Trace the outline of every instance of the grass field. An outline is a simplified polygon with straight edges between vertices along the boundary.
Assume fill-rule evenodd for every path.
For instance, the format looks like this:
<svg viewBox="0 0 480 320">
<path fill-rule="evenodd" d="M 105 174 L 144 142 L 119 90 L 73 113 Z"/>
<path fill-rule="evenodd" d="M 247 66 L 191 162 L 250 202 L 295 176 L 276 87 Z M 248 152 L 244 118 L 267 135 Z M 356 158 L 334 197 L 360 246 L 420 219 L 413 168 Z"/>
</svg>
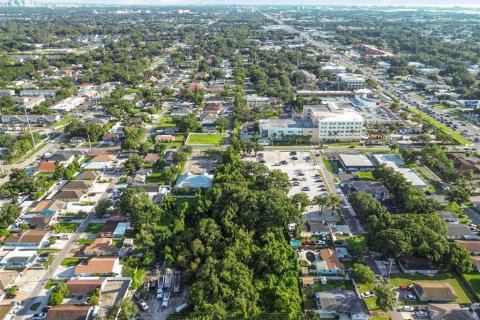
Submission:
<svg viewBox="0 0 480 320">
<path fill-rule="evenodd" d="M 145 183 L 150 184 L 159 184 L 170 183 L 165 181 L 164 180 L 161 173 L 157 172 L 153 172 L 150 176 L 147 177 Z"/>
<path fill-rule="evenodd" d="M 98 233 L 105 225 L 106 224 L 100 223 L 91 223 L 86 227 L 85 232 L 88 233 Z"/>
<path fill-rule="evenodd" d="M 393 287 L 398 287 L 402 285 L 410 285 L 414 282 L 434 282 L 447 283 L 451 285 L 455 292 L 458 298 L 454 303 L 464 304 L 468 304 L 472 302 L 474 297 L 472 297 L 456 275 L 450 274 L 441 274 L 432 276 L 422 275 L 411 275 L 404 274 L 400 275 L 396 275 L 389 280 Z"/>
<path fill-rule="evenodd" d="M 478 299 L 480 299 L 480 273 L 472 273 L 470 274 L 465 274 L 463 275 L 465 279 L 469 284 L 475 292 Z"/>
<path fill-rule="evenodd" d="M 53 228 L 56 232 L 63 233 L 74 233 L 77 229 L 79 225 L 75 223 L 69 223 L 61 222 L 63 223 L 58 223 L 53 226 Z"/>
<path fill-rule="evenodd" d="M 415 108 L 411 107 L 409 107 L 409 111 L 417 115 L 417 116 L 430 123 L 444 132 L 449 135 L 460 144 L 464 144 L 471 143 L 471 141 L 467 139 L 458 133 L 458 132 L 447 126 L 441 122 L 421 111 Z"/>
<path fill-rule="evenodd" d="M 68 280 L 62 279 L 49 279 L 47 283 L 44 288 L 48 290 L 49 290 L 54 286 L 60 283 L 63 283 L 67 281 Z"/>
<path fill-rule="evenodd" d="M 333 169 L 330 163 L 326 157 L 323 157 L 322 160 L 325 165 L 327 169 L 330 173 L 333 173 Z"/>
<path fill-rule="evenodd" d="M 54 128 L 67 125 L 68 123 L 72 121 L 73 118 L 65 118 L 56 123 L 51 126 Z"/>
<path fill-rule="evenodd" d="M 197 145 L 212 145 L 216 146 L 223 145 L 225 141 L 225 135 L 223 134 L 190 134 L 187 139 L 186 144 Z"/>
<path fill-rule="evenodd" d="M 72 257 L 70 258 L 65 258 L 60 264 L 63 266 L 70 267 L 75 266 L 83 259 L 79 258 Z"/>
<path fill-rule="evenodd" d="M 374 180 L 372 172 L 366 171 L 368 172 L 358 172 L 356 173 L 358 177 L 362 180 L 365 180 L 370 181 Z"/>
<path fill-rule="evenodd" d="M 83 238 L 81 240 L 80 238 L 77 242 L 77 244 L 82 245 L 89 245 L 95 241 L 93 239 L 89 239 Z"/>
<path fill-rule="evenodd" d="M 158 127 L 157 125 L 157 129 L 161 129 L 166 128 L 175 127 L 175 125 L 172 120 L 172 117 L 166 116 L 160 120 Z"/>
</svg>

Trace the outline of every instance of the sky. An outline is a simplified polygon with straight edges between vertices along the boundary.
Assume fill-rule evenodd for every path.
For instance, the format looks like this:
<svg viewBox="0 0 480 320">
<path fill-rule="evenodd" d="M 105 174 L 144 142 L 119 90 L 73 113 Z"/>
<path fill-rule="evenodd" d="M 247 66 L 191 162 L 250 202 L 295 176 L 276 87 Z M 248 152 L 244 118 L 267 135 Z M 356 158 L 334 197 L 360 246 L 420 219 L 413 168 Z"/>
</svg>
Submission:
<svg viewBox="0 0 480 320">
<path fill-rule="evenodd" d="M 383 6 L 387 5 L 402 6 L 443 6 L 480 7 L 480 0 L 392 0 L 36 0 L 40 3 L 60 3 L 81 4 L 92 3 L 97 4 L 146 5 L 173 5 L 210 4 L 220 4 L 225 5 L 230 4 L 253 5 L 323 5 L 355 5 L 366 6 L 374 5 Z"/>
</svg>

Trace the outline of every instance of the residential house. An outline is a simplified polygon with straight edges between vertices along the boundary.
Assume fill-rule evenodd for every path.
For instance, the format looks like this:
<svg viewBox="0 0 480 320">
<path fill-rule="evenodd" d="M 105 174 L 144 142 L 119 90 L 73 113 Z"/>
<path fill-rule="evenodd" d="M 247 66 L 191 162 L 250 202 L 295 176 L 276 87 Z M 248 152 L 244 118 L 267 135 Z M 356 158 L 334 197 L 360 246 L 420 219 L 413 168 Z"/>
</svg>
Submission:
<svg viewBox="0 0 480 320">
<path fill-rule="evenodd" d="M 303 277 L 305 278 L 301 278 L 302 286 L 302 288 L 313 288 L 314 286 L 314 278 L 310 277 Z"/>
<path fill-rule="evenodd" d="M 44 161 L 40 163 L 36 170 L 39 172 L 44 173 L 54 173 L 56 169 L 56 166 L 54 162 L 48 161 Z"/>
<path fill-rule="evenodd" d="M 19 233 L 12 233 L 5 238 L 4 243 L 4 247 L 28 248 L 33 248 L 40 249 L 44 244 L 48 243 L 48 239 L 50 235 L 50 232 L 45 230 L 35 230 L 29 229 L 31 230 L 22 231 Z"/>
<path fill-rule="evenodd" d="M 46 320 L 89 320 L 95 307 L 87 305 L 85 306 L 70 305 L 58 305 L 51 307 L 48 311 L 47 315 Z"/>
<path fill-rule="evenodd" d="M 124 237 L 127 230 L 131 229 L 131 225 L 130 222 L 119 222 L 115 228 L 115 229 L 112 234 L 113 238 L 120 239 Z"/>
<path fill-rule="evenodd" d="M 21 109 L 31 109 L 39 105 L 46 100 L 44 96 L 37 96 L 39 97 L 26 98 L 24 99 L 23 108 Z"/>
<path fill-rule="evenodd" d="M 156 184 L 149 184 L 137 183 L 133 183 L 129 186 L 132 188 L 135 188 L 142 189 L 148 194 L 151 199 L 154 199 L 160 192 L 160 186 Z"/>
<path fill-rule="evenodd" d="M 178 108 L 173 108 L 170 112 L 172 116 L 188 116 L 192 114 L 193 112 L 194 111 L 188 108 L 180 107 L 176 107 Z"/>
<path fill-rule="evenodd" d="M 202 126 L 203 125 L 214 125 L 218 119 L 219 118 L 218 115 L 211 113 L 205 113 L 207 114 L 203 114 L 200 118 Z"/>
<path fill-rule="evenodd" d="M 85 195 L 85 193 L 79 190 L 60 190 L 54 195 L 52 199 L 57 200 L 59 200 L 65 202 L 80 202 L 81 200 Z"/>
<path fill-rule="evenodd" d="M 20 96 L 24 97 L 43 96 L 48 98 L 52 98 L 56 96 L 56 90 L 41 90 L 35 89 L 33 90 L 21 90 L 19 94 Z"/>
<path fill-rule="evenodd" d="M 457 240 L 456 242 L 465 247 L 467 251 L 469 251 L 472 255 L 476 256 L 480 256 L 480 241 L 466 240 Z"/>
<path fill-rule="evenodd" d="M 84 137 L 78 136 L 74 136 L 70 138 L 70 142 L 72 143 L 79 144 L 77 143 L 82 143 L 88 140 Z"/>
<path fill-rule="evenodd" d="M 148 154 L 144 157 L 144 161 L 145 163 L 154 164 L 160 159 L 160 156 L 157 154 Z"/>
<path fill-rule="evenodd" d="M 51 215 L 44 215 L 38 214 L 40 215 L 35 215 L 30 219 L 30 223 L 29 224 L 30 228 L 40 230 L 47 230 L 50 225 L 52 224 L 53 220 L 53 216 Z"/>
<path fill-rule="evenodd" d="M 75 178 L 77 180 L 83 180 L 92 181 L 95 183 L 100 177 L 101 175 L 102 174 L 96 171 L 83 171 L 76 175 Z"/>
<path fill-rule="evenodd" d="M 73 295 L 88 295 L 92 293 L 97 287 L 101 291 L 104 287 L 106 283 L 106 278 L 92 277 L 90 278 L 84 277 L 82 278 L 70 278 L 66 283 L 66 285 L 72 296 Z"/>
<path fill-rule="evenodd" d="M 1 122 L 7 124 L 21 124 L 19 123 L 25 124 L 29 123 L 34 124 L 52 124 L 57 122 L 61 120 L 61 116 L 58 114 L 51 114 L 49 115 L 27 115 L 29 116 L 21 115 L 1 115 Z"/>
<path fill-rule="evenodd" d="M 315 222 L 309 221 L 307 225 L 307 232 L 310 232 L 310 235 L 316 236 L 329 235 L 330 235 L 331 231 L 330 226 L 320 222 Z"/>
<path fill-rule="evenodd" d="M 405 259 L 398 261 L 399 266 L 402 272 L 410 274 L 425 274 L 429 275 L 438 273 L 440 270 L 438 266 L 432 262 L 427 259 L 414 257 L 415 258 L 411 258 Z"/>
<path fill-rule="evenodd" d="M 450 304 L 452 303 L 444 304 L 430 303 L 428 306 L 429 316 L 430 314 L 430 319 L 435 320 L 473 320 L 474 318 L 470 313 L 469 309 L 463 308 L 458 304 Z"/>
<path fill-rule="evenodd" d="M 186 174 L 180 175 L 177 180 L 175 186 L 178 188 L 187 188 L 187 187 L 195 189 L 202 188 L 207 188 L 211 187 L 213 179 L 213 175 L 206 174 L 208 173 L 196 175 L 198 174 L 192 174 L 188 173 Z"/>
<path fill-rule="evenodd" d="M 210 102 L 206 103 L 203 109 L 204 112 L 207 113 L 218 113 L 223 107 L 224 106 L 220 103 L 216 102 Z"/>
<path fill-rule="evenodd" d="M 25 268 L 34 263 L 37 257 L 37 252 L 33 250 L 20 250 L 18 247 L 13 250 L 8 252 L 0 261 L 0 266 L 4 266 L 8 269 L 21 269 Z"/>
<path fill-rule="evenodd" d="M 193 82 L 189 84 L 188 89 L 188 90 L 193 91 L 203 91 L 205 90 L 205 86 L 201 83 L 200 83 Z"/>
<path fill-rule="evenodd" d="M 377 200 L 382 201 L 389 199 L 389 194 L 388 190 L 382 182 L 366 181 L 361 180 L 357 181 L 354 181 L 350 182 L 351 186 L 354 191 L 358 191 L 365 192 L 371 195 L 377 199 Z"/>
<path fill-rule="evenodd" d="M 453 288 L 450 284 L 446 283 L 438 282 L 418 282 L 413 284 L 412 289 L 417 296 L 421 302 L 451 302 L 455 301 L 458 297 L 455 292 Z"/>
<path fill-rule="evenodd" d="M 195 75 L 195 79 L 204 80 L 208 78 L 209 76 L 208 72 L 197 72 Z"/>
<path fill-rule="evenodd" d="M 115 143 L 119 141 L 120 141 L 120 135 L 118 133 L 114 133 L 109 132 L 105 133 L 104 134 L 102 137 L 102 141 L 107 142 Z"/>
<path fill-rule="evenodd" d="M 48 161 L 53 163 L 57 162 L 61 164 L 65 167 L 72 163 L 77 155 L 77 153 L 69 151 L 63 151 L 59 150 L 61 151 L 56 151 L 48 157 Z"/>
<path fill-rule="evenodd" d="M 335 251 L 329 248 L 325 248 L 320 250 L 320 254 L 321 260 L 315 262 L 315 266 L 317 274 L 328 275 L 343 275 L 345 272 L 345 266 L 341 263 L 337 254 Z"/>
<path fill-rule="evenodd" d="M 82 200 L 89 192 L 93 184 L 93 182 L 89 180 L 71 180 L 64 184 L 60 190 L 52 198 L 56 200 L 61 200 L 65 202 L 78 202 Z"/>
<path fill-rule="evenodd" d="M 21 278 L 22 274 L 22 272 L 14 271 L 4 271 L 0 272 L 0 290 L 4 290 L 9 287 L 13 284 L 17 283 L 17 281 Z"/>
<path fill-rule="evenodd" d="M 110 238 L 96 238 L 93 243 L 92 243 L 86 247 L 83 251 L 86 256 L 117 256 L 119 253 L 120 249 L 112 244 L 112 239 Z"/>
<path fill-rule="evenodd" d="M 1 89 L 0 92 L 0 96 L 13 96 L 15 95 L 15 91 L 14 90 L 6 89 Z"/>
<path fill-rule="evenodd" d="M 83 169 L 86 170 L 102 171 L 111 168 L 115 159 L 115 157 L 111 155 L 105 154 L 99 154 L 95 156 L 94 156 L 90 161 L 85 164 L 84 163 Z"/>
<path fill-rule="evenodd" d="M 120 222 L 117 220 L 108 220 L 107 222 L 99 233 L 100 237 L 107 238 L 112 238 L 113 236 L 113 234 L 117 226 Z"/>
<path fill-rule="evenodd" d="M 368 320 L 370 316 L 368 309 L 364 300 L 357 297 L 353 291 L 341 290 L 329 290 L 318 292 L 315 295 L 318 313 L 322 319 L 336 318 L 344 320 Z"/>
<path fill-rule="evenodd" d="M 156 135 L 155 138 L 155 142 L 174 142 L 176 137 L 172 135 Z"/>
<path fill-rule="evenodd" d="M 447 238 L 451 240 L 457 240 L 464 239 L 466 235 L 467 236 L 475 236 L 475 233 L 470 230 L 469 226 L 466 225 L 461 223 L 447 223 L 447 230 L 448 230 L 447 234 Z"/>
<path fill-rule="evenodd" d="M 74 272 L 76 276 L 85 277 L 98 276 L 102 276 L 121 275 L 122 267 L 118 258 L 111 257 L 107 258 L 99 258 L 95 257 L 90 259 L 87 263 L 82 263 L 76 266 Z"/>
<path fill-rule="evenodd" d="M 32 214 L 37 214 L 42 215 L 53 216 L 60 212 L 61 210 L 65 208 L 65 203 L 61 202 L 62 201 L 48 200 L 42 200 L 34 204 L 33 209 L 29 212 Z"/>
</svg>

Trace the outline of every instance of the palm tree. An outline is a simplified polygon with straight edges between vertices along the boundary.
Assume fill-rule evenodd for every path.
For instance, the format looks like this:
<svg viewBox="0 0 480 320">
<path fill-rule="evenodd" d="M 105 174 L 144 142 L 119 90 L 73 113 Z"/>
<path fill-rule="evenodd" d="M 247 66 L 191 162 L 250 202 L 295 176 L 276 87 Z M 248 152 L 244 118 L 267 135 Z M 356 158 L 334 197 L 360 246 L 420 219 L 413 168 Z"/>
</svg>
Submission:
<svg viewBox="0 0 480 320">
<path fill-rule="evenodd" d="M 329 197 L 327 196 L 318 195 L 313 198 L 313 202 L 320 207 L 320 214 L 324 213 L 323 212 L 324 207 L 328 206 L 329 204 Z"/>
<path fill-rule="evenodd" d="M 330 194 L 328 197 L 328 208 L 329 206 L 332 211 L 332 215 L 337 209 L 337 208 L 341 206 L 343 202 L 341 198 L 338 196 Z"/>
</svg>

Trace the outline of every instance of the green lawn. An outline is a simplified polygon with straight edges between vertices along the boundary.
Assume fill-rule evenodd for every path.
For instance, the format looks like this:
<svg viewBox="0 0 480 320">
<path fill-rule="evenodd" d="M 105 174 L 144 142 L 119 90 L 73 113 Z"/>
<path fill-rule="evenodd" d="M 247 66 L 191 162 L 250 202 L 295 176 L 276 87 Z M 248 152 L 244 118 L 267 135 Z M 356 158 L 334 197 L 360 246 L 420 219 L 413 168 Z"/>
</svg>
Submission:
<svg viewBox="0 0 480 320">
<path fill-rule="evenodd" d="M 77 242 L 77 244 L 82 245 L 89 245 L 93 243 L 94 241 L 95 240 L 91 239 L 81 238 L 83 239 L 79 239 Z"/>
<path fill-rule="evenodd" d="M 67 281 L 68 280 L 62 279 L 49 279 L 47 283 L 44 288 L 47 290 L 49 290 L 54 286 L 60 283 L 63 283 Z"/>
<path fill-rule="evenodd" d="M 362 180 L 364 180 L 373 181 L 374 179 L 372 172 L 368 171 L 366 172 L 357 172 L 356 175 Z"/>
<path fill-rule="evenodd" d="M 160 120 L 160 121 L 157 127 L 157 129 L 169 128 L 170 127 L 175 127 L 175 125 L 172 120 L 172 117 L 166 116 Z"/>
<path fill-rule="evenodd" d="M 322 159 L 327 169 L 330 173 L 333 173 L 333 169 L 331 165 L 331 164 L 326 157 L 323 157 Z"/>
<path fill-rule="evenodd" d="M 105 225 L 104 223 L 91 223 L 86 227 L 85 232 L 88 233 L 99 233 Z"/>
<path fill-rule="evenodd" d="M 459 143 L 462 144 L 470 143 L 472 142 L 461 135 L 456 131 L 430 116 L 423 112 L 415 108 L 411 107 L 409 107 L 409 111 L 417 115 L 417 116 L 430 123 L 444 132 L 449 135 L 455 140 Z"/>
<path fill-rule="evenodd" d="M 72 257 L 70 258 L 65 258 L 61 263 L 62 266 L 70 267 L 75 266 L 83 259 L 79 258 Z"/>
<path fill-rule="evenodd" d="M 68 123 L 72 121 L 73 118 L 65 118 L 56 123 L 51 126 L 54 128 L 67 125 Z"/>
<path fill-rule="evenodd" d="M 162 178 L 162 174 L 158 172 L 154 172 L 149 176 L 147 177 L 145 183 L 150 184 L 159 184 L 170 183 L 168 182 L 167 182 Z"/>
<path fill-rule="evenodd" d="M 113 240 L 112 243 L 112 245 L 118 248 L 121 248 L 123 245 L 123 240 Z"/>
<path fill-rule="evenodd" d="M 455 292 L 458 298 L 455 303 L 463 304 L 472 303 L 473 298 L 466 289 L 459 278 L 452 274 L 442 274 L 430 276 L 426 275 L 412 275 L 402 274 L 400 275 L 396 275 L 390 278 L 390 282 L 394 287 L 398 287 L 402 285 L 410 285 L 414 282 L 436 282 L 447 283 L 451 285 Z"/>
<path fill-rule="evenodd" d="M 223 145 L 225 140 L 225 135 L 223 134 L 194 134 L 192 133 L 188 136 L 186 144 L 197 145 L 212 145 L 216 146 Z"/>
<path fill-rule="evenodd" d="M 56 232 L 63 233 L 74 233 L 77 229 L 79 225 L 75 223 L 68 223 L 62 222 L 54 225 L 53 228 Z"/>
<path fill-rule="evenodd" d="M 463 275 L 465 279 L 469 284 L 475 292 L 478 299 L 480 299 L 480 273 L 472 273 L 470 274 L 465 274 Z"/>
</svg>

